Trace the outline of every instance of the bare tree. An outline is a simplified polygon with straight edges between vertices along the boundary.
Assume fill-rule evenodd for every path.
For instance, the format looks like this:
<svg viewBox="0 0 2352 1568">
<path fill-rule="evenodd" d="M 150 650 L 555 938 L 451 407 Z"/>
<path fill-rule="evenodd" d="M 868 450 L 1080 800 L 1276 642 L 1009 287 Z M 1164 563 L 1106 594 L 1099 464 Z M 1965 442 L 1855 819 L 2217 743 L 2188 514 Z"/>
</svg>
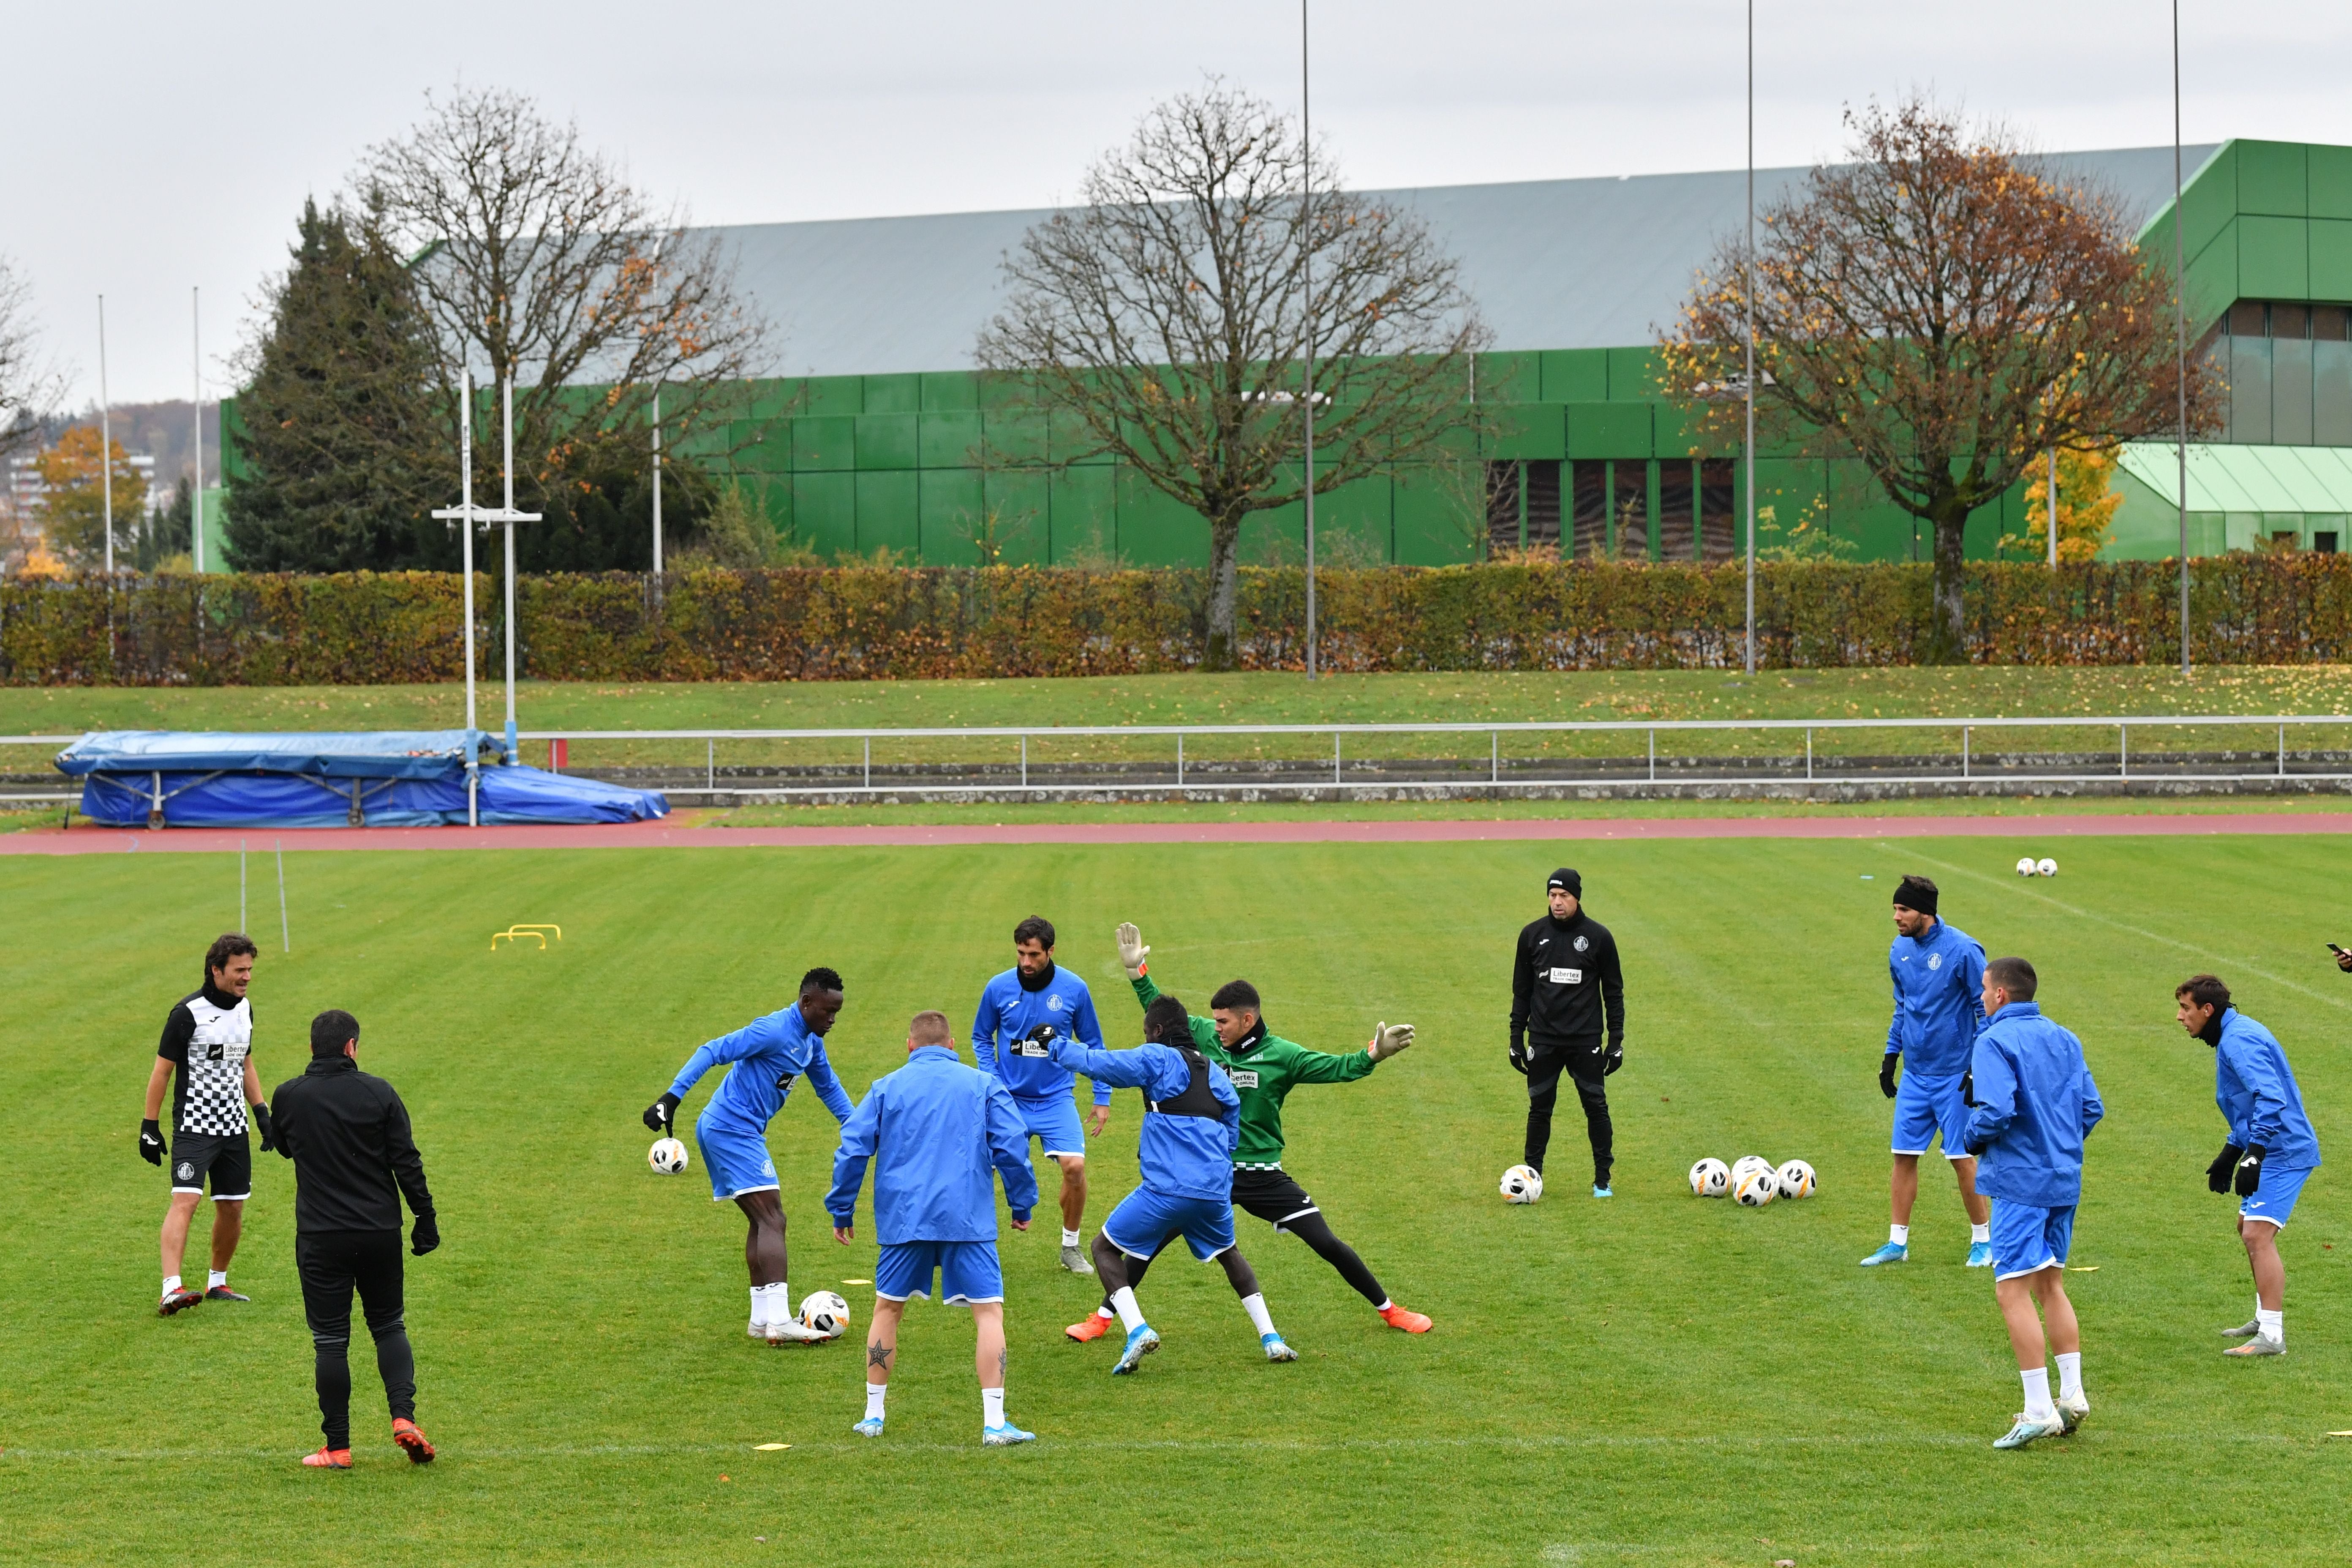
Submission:
<svg viewBox="0 0 2352 1568">
<path fill-rule="evenodd" d="M 1997 126 L 1970 137 L 1958 118 L 1915 98 L 1894 108 L 1847 111 L 1851 163 L 1814 170 L 1801 191 L 1761 210 L 1765 237 L 1752 262 L 1759 412 L 1773 437 L 1859 459 L 1899 508 L 1932 524 L 1935 580 L 1929 658 L 1964 659 L 1963 531 L 1970 512 L 1995 500 L 2051 448 L 2084 452 L 2175 430 L 2177 422 L 2171 269 L 2137 253 L 2121 202 L 2095 184 L 2063 182 Z M 1737 439 L 1738 405 L 1706 396 L 1739 378 L 1749 263 L 1738 241 L 1725 240 L 1699 278 L 1679 323 L 1661 340 L 1666 390 L 1696 405 L 1713 437 Z M 2188 400 L 2191 435 L 2211 424 L 2217 374 L 2200 356 L 2190 358 Z"/>
<path fill-rule="evenodd" d="M 1208 521 L 1213 546 L 1206 668 L 1231 668 L 1235 661 L 1236 544 L 1245 516 L 1301 500 L 1302 393 L 1314 398 L 1318 496 L 1407 460 L 1439 456 L 1442 441 L 1466 421 L 1465 355 L 1484 344 L 1485 331 L 1450 259 L 1415 216 L 1339 188 L 1335 163 L 1318 147 L 1308 190 L 1307 148 L 1293 123 L 1271 105 L 1215 82 L 1152 107 L 1126 147 L 1103 154 L 1087 174 L 1079 205 L 1034 226 L 1004 262 L 1009 298 L 977 342 L 981 365 L 1009 377 L 1020 402 L 1082 428 L 1084 452 L 1052 452 L 1056 464 L 1108 454 Z M 1311 346 L 1316 364 L 1310 388 L 1303 363 Z"/>
<path fill-rule="evenodd" d="M 5 257 L 0 257 L 0 457 L 35 440 L 39 436 L 41 418 L 63 394 L 63 377 L 40 352 L 31 305 L 29 286 Z"/>
<path fill-rule="evenodd" d="M 688 231 L 679 211 L 656 212 L 612 162 L 583 145 L 576 125 L 550 121 L 532 100 L 510 91 L 459 88 L 445 99 L 428 97 L 428 114 L 404 136 L 369 150 L 356 176 L 357 205 L 378 210 L 389 236 L 413 256 L 416 291 L 440 348 L 437 375 L 454 449 L 458 373 L 470 365 L 479 384 L 515 377 L 517 469 L 541 483 L 616 459 L 644 463 L 649 398 L 657 387 L 669 443 L 725 414 L 747 378 L 766 372 L 767 324 L 735 288 L 732 258 L 713 233 Z M 478 487 L 497 472 L 497 443 L 480 441 Z"/>
</svg>

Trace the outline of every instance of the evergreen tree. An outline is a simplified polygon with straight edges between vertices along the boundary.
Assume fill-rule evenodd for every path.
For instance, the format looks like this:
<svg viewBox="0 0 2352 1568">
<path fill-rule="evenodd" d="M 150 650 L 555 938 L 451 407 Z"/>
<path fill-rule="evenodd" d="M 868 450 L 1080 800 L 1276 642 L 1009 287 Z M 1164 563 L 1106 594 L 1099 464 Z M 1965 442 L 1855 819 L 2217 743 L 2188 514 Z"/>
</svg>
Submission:
<svg viewBox="0 0 2352 1568">
<path fill-rule="evenodd" d="M 435 361 L 428 326 L 407 268 L 384 239 L 379 212 L 370 205 L 325 210 L 306 200 L 289 268 L 271 288 L 265 332 L 251 353 L 234 437 L 244 471 L 233 487 L 226 526 L 226 553 L 238 570 L 304 572 L 457 567 L 460 544 L 454 532 L 427 514 L 457 499 L 457 454 L 446 451 L 432 399 Z"/>
</svg>

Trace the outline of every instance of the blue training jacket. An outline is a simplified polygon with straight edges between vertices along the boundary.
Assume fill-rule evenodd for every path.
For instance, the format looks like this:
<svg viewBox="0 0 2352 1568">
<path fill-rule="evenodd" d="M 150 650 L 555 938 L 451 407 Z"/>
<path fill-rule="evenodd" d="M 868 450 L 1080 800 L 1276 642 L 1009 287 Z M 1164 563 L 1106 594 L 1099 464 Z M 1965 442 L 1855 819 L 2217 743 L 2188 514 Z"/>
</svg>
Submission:
<svg viewBox="0 0 2352 1568">
<path fill-rule="evenodd" d="M 1209 1088 L 1220 1109 L 1219 1119 L 1146 1112 L 1139 1138 L 1139 1163 L 1144 1186 L 1165 1195 L 1227 1201 L 1233 1189 L 1233 1156 L 1238 1142 L 1240 1100 L 1225 1070 L 1213 1062 L 1208 1068 Z M 1191 1069 L 1180 1051 L 1156 1042 L 1116 1051 L 1084 1047 L 1057 1037 L 1052 1046 L 1055 1061 L 1068 1070 L 1087 1074 L 1097 1086 L 1141 1088 L 1148 1100 L 1171 1100 L 1186 1091 L 1192 1083 Z"/>
<path fill-rule="evenodd" d="M 2216 1050 L 2216 1101 L 2229 1125 L 2230 1142 L 2242 1148 L 2263 1147 L 2266 1167 L 2290 1170 L 2315 1168 L 2321 1162 L 2319 1147 L 2283 1047 L 2265 1026 L 2231 1007 L 2222 1013 L 2221 1039 Z"/>
<path fill-rule="evenodd" d="M 1985 957 L 1980 944 L 1940 919 L 1922 941 L 1897 934 L 1888 954 L 1895 1003 L 1885 1051 L 1902 1054 L 1906 1072 L 1925 1079 L 1956 1079 L 1969 1067 L 1971 1046 L 1983 1024 L 1981 985 Z"/>
<path fill-rule="evenodd" d="M 1056 966 L 1045 984 L 1035 992 L 1023 989 L 1017 969 L 1006 971 L 992 978 L 982 991 L 971 1037 L 978 1068 L 1001 1081 L 1017 1099 L 1037 1100 L 1067 1097 L 1071 1093 L 1074 1073 L 1055 1061 L 1045 1047 L 1024 1039 L 1040 1026 L 1051 1026 L 1056 1037 L 1074 1037 L 1098 1051 L 1105 1045 L 1087 986 L 1078 975 Z M 1108 1104 L 1110 1088 L 1098 1082 L 1093 1088 L 1093 1103 Z"/>
<path fill-rule="evenodd" d="M 682 1098 L 716 1065 L 733 1064 L 698 1120 L 698 1128 L 759 1135 L 780 1110 L 796 1077 L 805 1073 L 823 1101 L 839 1121 L 846 1121 L 853 1108 L 825 1055 L 823 1037 L 809 1032 L 796 1003 L 701 1046 L 688 1059 L 673 1082 L 670 1091 Z"/>
<path fill-rule="evenodd" d="M 837 1226 L 850 1226 L 869 1158 L 873 1159 L 877 1240 L 886 1246 L 919 1241 L 992 1242 L 997 1237 L 993 1173 L 1000 1173 L 1013 1218 L 1028 1221 L 1039 1190 L 1027 1155 L 1025 1124 L 1003 1085 L 960 1061 L 949 1046 L 925 1046 L 911 1051 L 906 1066 L 877 1080 L 844 1126 L 825 1207 Z"/>
<path fill-rule="evenodd" d="M 1973 1097 L 1966 1134 L 1966 1148 L 1978 1154 L 1976 1189 L 1988 1196 L 2044 1207 L 2070 1206 L 2079 1202 L 2085 1137 L 2105 1111 L 2077 1037 L 2042 1015 L 2036 1002 L 2011 1002 L 2000 1009 L 1975 1038 L 1971 1064 Z"/>
</svg>

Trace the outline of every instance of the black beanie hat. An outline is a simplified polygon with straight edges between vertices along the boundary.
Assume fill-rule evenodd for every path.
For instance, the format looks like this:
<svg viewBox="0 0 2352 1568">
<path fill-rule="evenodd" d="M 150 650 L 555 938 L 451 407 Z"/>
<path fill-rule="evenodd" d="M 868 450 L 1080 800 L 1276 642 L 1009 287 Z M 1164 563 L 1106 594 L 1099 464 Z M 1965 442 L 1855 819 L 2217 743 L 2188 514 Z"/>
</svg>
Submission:
<svg viewBox="0 0 2352 1568">
<path fill-rule="evenodd" d="M 1937 913 L 1937 889 L 1931 880 L 1913 875 L 1905 875 L 1893 895 L 1892 903 L 1932 917 Z"/>
<path fill-rule="evenodd" d="M 1559 889 L 1580 900 L 1581 896 L 1581 880 L 1578 871 L 1569 868 L 1561 868 L 1554 871 L 1548 879 L 1547 889 Z"/>
</svg>

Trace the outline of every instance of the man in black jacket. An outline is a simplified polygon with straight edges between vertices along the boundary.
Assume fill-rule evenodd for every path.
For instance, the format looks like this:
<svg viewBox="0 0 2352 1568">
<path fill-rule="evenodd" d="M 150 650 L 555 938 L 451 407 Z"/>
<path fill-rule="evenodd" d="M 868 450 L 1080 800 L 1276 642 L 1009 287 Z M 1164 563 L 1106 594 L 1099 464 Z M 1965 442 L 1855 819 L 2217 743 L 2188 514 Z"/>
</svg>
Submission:
<svg viewBox="0 0 2352 1568">
<path fill-rule="evenodd" d="M 1573 1081 L 1585 1111 L 1594 1163 L 1593 1196 L 1611 1197 L 1613 1131 L 1602 1080 L 1622 1067 L 1624 1024 L 1622 971 L 1612 935 L 1581 910 L 1581 879 L 1575 869 L 1561 868 L 1548 879 L 1549 913 L 1521 930 L 1515 952 L 1509 1057 L 1512 1067 L 1527 1077 L 1529 1100 L 1524 1160 L 1540 1173 L 1548 1144 L 1559 1078 L 1564 1071 Z"/>
<path fill-rule="evenodd" d="M 435 1451 L 415 1423 L 415 1371 L 404 1319 L 401 1195 L 415 1214 L 412 1250 L 421 1257 L 440 1245 L 434 1208 L 404 1105 L 389 1083 L 357 1069 L 358 1023 L 350 1013 L 332 1009 L 317 1016 L 311 1026 L 311 1060 L 303 1075 L 278 1086 L 273 1097 L 277 1150 L 297 1165 L 296 1255 L 315 1352 L 315 1380 L 326 1442 L 302 1461 L 309 1468 L 351 1468 L 349 1340 L 352 1300 L 356 1287 L 374 1344 L 390 1409 L 393 1438 L 415 1464 L 430 1462 Z"/>
</svg>

